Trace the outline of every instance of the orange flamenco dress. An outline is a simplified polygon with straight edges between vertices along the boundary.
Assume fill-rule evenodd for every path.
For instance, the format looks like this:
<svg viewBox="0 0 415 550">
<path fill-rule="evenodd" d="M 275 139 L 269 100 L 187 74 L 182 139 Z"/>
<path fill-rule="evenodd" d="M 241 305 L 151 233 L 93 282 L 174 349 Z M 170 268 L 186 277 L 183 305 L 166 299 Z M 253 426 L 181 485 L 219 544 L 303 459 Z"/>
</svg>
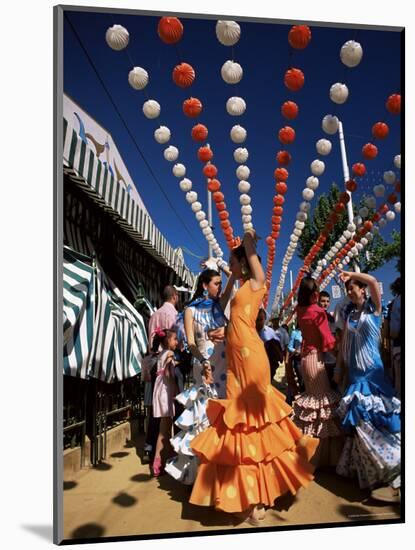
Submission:
<svg viewBox="0 0 415 550">
<path fill-rule="evenodd" d="M 264 346 L 256 331 L 255 321 L 265 293 L 265 287 L 254 291 L 248 280 L 240 288 L 231 303 L 231 315 L 226 337 L 227 383 L 227 399 L 210 399 L 206 409 L 211 426 L 192 440 L 191 448 L 199 458 L 200 463 L 190 500 L 194 505 L 209 506 L 231 513 L 245 511 L 252 505 L 261 503 L 272 507 L 276 498 L 287 492 L 294 494 L 313 479 L 314 468 L 309 462 L 315 451 L 319 440 L 303 434 L 290 418 L 293 409 L 285 402 L 285 396 L 270 384 L 268 360 Z"/>
</svg>

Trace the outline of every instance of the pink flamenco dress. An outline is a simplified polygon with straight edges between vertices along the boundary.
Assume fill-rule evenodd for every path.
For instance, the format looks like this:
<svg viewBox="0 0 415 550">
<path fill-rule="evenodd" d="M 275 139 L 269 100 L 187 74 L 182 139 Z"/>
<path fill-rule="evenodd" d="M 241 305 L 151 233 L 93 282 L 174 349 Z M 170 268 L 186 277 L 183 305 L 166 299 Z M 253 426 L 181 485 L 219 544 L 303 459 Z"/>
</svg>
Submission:
<svg viewBox="0 0 415 550">
<path fill-rule="evenodd" d="M 300 368 L 305 387 L 305 391 L 293 402 L 294 422 L 305 434 L 319 439 L 319 445 L 311 462 L 316 466 L 336 466 L 340 457 L 344 442 L 344 438 L 339 419 L 336 413 L 340 400 L 340 395 L 331 388 L 324 363 L 322 354 L 333 349 L 335 345 L 335 339 L 330 331 L 325 310 L 316 304 L 305 307 L 301 305 L 297 307 L 298 324 L 303 336 Z"/>
</svg>

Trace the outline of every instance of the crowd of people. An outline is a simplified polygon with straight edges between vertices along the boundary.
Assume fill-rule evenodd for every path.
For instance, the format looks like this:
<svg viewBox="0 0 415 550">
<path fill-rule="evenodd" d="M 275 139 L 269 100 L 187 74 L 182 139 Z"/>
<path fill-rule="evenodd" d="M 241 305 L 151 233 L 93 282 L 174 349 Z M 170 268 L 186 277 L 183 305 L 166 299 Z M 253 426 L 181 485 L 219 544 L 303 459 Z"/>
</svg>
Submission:
<svg viewBox="0 0 415 550">
<path fill-rule="evenodd" d="M 146 433 L 144 452 L 154 476 L 171 475 L 179 482 L 192 486 L 190 502 L 198 506 L 209 506 L 233 514 L 253 525 L 259 525 L 277 498 L 288 492 L 294 494 L 313 480 L 316 468 L 333 468 L 338 475 L 357 478 L 360 487 L 370 489 L 373 498 L 389 502 L 400 502 L 400 369 L 397 365 L 398 345 L 394 345 L 394 380 L 390 380 L 383 366 L 380 350 L 382 315 L 381 297 L 376 279 L 369 274 L 342 271 L 340 275 L 347 294 L 330 314 L 330 294 L 317 288 L 316 281 L 305 272 L 298 293 L 294 319 L 289 328 L 278 318 L 269 319 L 262 305 L 266 290 L 264 273 L 256 248 L 257 234 L 249 229 L 239 245 L 231 251 L 229 266 L 217 259 L 217 269 L 209 267 L 200 273 L 195 294 L 181 313 L 177 312 L 178 294 L 174 286 L 164 288 L 164 305 L 152 315 L 149 325 L 149 352 L 143 362 L 142 374 L 145 385 Z M 400 343 L 400 331 L 393 325 L 394 344 Z M 228 280 L 223 289 L 221 271 Z"/>
</svg>

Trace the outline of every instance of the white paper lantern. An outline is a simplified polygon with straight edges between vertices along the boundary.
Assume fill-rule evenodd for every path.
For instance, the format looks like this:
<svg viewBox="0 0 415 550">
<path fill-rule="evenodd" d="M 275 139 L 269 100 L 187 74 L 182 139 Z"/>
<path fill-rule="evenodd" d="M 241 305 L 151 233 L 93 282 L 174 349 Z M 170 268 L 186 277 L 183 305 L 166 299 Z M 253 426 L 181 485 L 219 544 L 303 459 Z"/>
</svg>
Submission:
<svg viewBox="0 0 415 550">
<path fill-rule="evenodd" d="M 229 60 L 224 63 L 221 69 L 221 75 L 224 81 L 229 84 L 236 84 L 240 82 L 242 78 L 243 74 L 243 70 L 241 66 L 237 63 L 233 61 Z"/>
<path fill-rule="evenodd" d="M 303 198 L 307 201 L 311 201 L 312 200 L 314 196 L 314 192 L 312 189 L 306 188 L 304 190 L 303 188 L 302 194 Z"/>
<path fill-rule="evenodd" d="M 354 218 L 354 222 L 357 227 L 361 225 L 363 221 L 361 217 L 359 216 L 355 216 Z"/>
<path fill-rule="evenodd" d="M 353 223 L 349 223 L 347 227 L 347 230 L 352 233 L 356 231 L 356 225 Z"/>
<path fill-rule="evenodd" d="M 249 205 L 251 202 L 251 197 L 249 195 L 245 194 L 241 194 L 240 197 L 240 203 L 243 205 Z"/>
<path fill-rule="evenodd" d="M 184 177 L 186 173 L 186 169 L 184 165 L 179 163 L 180 164 L 175 164 L 172 170 L 174 175 L 177 177 Z"/>
<path fill-rule="evenodd" d="M 294 235 L 291 235 L 290 238 L 291 242 L 296 243 L 298 240 L 299 239 L 298 236 Z"/>
<path fill-rule="evenodd" d="M 300 208 L 301 211 L 308 213 L 311 207 L 311 205 L 309 204 L 310 203 L 305 201 L 301 203 L 299 208 Z"/>
<path fill-rule="evenodd" d="M 378 225 L 380 228 L 384 228 L 387 224 L 387 220 L 385 218 L 381 218 L 378 223 Z M 379 228 L 375 227 L 372 229 L 377 230 L 377 231 L 374 232 L 378 232 L 378 229 Z"/>
<path fill-rule="evenodd" d="M 137 90 L 142 90 L 148 85 L 149 77 L 147 71 L 141 67 L 134 67 L 129 73 L 128 77 L 128 81 L 131 87 Z"/>
<path fill-rule="evenodd" d="M 297 220 L 295 223 L 295 227 L 298 229 L 302 230 L 304 228 L 305 224 L 304 222 L 300 221 Z"/>
<path fill-rule="evenodd" d="M 298 237 L 302 235 L 302 231 L 298 229 L 294 229 L 293 231 L 294 235 L 298 236 Z"/>
<path fill-rule="evenodd" d="M 249 178 L 250 174 L 250 170 L 247 166 L 243 165 L 242 165 L 238 167 L 236 171 L 236 175 L 239 180 L 246 180 Z"/>
<path fill-rule="evenodd" d="M 340 56 L 341 60 L 347 67 L 352 68 L 358 65 L 361 61 L 363 54 L 363 50 L 360 44 L 353 40 L 349 40 L 343 45 L 340 51 Z"/>
<path fill-rule="evenodd" d="M 217 252 L 217 256 L 220 258 L 224 257 L 222 256 L 224 255 L 222 250 L 221 250 Z"/>
<path fill-rule="evenodd" d="M 209 227 L 209 221 L 205 219 L 201 221 L 200 220 L 199 224 L 202 229 L 207 228 L 205 227 Z"/>
<path fill-rule="evenodd" d="M 348 240 L 352 237 L 352 232 L 348 230 L 347 230 L 343 232 L 343 236 Z"/>
<path fill-rule="evenodd" d="M 252 214 L 252 207 L 249 205 L 243 205 L 241 209 L 242 214 L 246 215 L 248 214 Z"/>
<path fill-rule="evenodd" d="M 327 265 L 327 260 L 325 259 L 323 259 L 322 262 L 323 267 L 326 267 Z"/>
<path fill-rule="evenodd" d="M 202 206 L 200 202 L 196 201 L 197 202 L 193 202 L 191 206 L 192 209 L 195 213 L 201 210 L 202 208 Z"/>
<path fill-rule="evenodd" d="M 198 196 L 197 192 L 193 191 L 190 191 L 186 193 L 186 201 L 190 204 L 195 203 L 193 202 L 197 201 Z"/>
<path fill-rule="evenodd" d="M 236 126 L 233 126 L 230 132 L 230 136 L 233 142 L 238 143 L 242 143 L 246 140 L 247 134 L 247 132 L 243 127 L 239 125 L 234 125 Z"/>
<path fill-rule="evenodd" d="M 364 248 L 362 243 L 360 242 L 359 241 L 356 245 L 356 249 L 357 248 L 359 252 Z"/>
<path fill-rule="evenodd" d="M 316 176 L 320 176 L 324 173 L 325 167 L 325 166 L 324 162 L 318 159 L 317 159 L 312 162 L 310 166 L 312 174 Z"/>
<path fill-rule="evenodd" d="M 336 254 L 337 252 L 337 248 L 336 246 L 332 246 L 331 249 L 330 249 L 333 254 Z"/>
<path fill-rule="evenodd" d="M 201 211 L 200 211 L 196 213 L 196 218 L 199 222 L 200 221 L 206 218 L 206 216 L 205 212 Z"/>
<path fill-rule="evenodd" d="M 192 183 L 190 179 L 184 178 L 185 179 L 181 180 L 179 184 L 180 188 L 183 192 L 187 192 L 191 190 L 192 188 Z"/>
<path fill-rule="evenodd" d="M 252 216 L 250 215 L 242 215 L 242 222 L 245 223 L 250 223 L 252 220 Z"/>
<path fill-rule="evenodd" d="M 348 97 L 349 93 L 348 89 L 346 85 L 341 83 L 336 83 L 331 86 L 330 91 L 330 98 L 333 102 L 337 104 L 341 104 L 345 103 Z"/>
<path fill-rule="evenodd" d="M 170 140 L 171 134 L 171 133 L 168 127 L 164 126 L 160 126 L 159 128 L 155 130 L 154 135 L 155 140 L 160 144 L 164 144 L 168 142 Z"/>
<path fill-rule="evenodd" d="M 210 235 L 209 233 L 206 237 L 206 240 L 212 243 L 214 239 L 214 236 L 212 232 Z"/>
<path fill-rule="evenodd" d="M 394 212 L 390 210 L 387 212 L 386 212 L 385 216 L 388 222 L 390 222 L 394 221 L 395 217 L 396 217 L 395 212 Z"/>
<path fill-rule="evenodd" d="M 383 197 L 385 193 L 385 186 L 382 184 L 380 184 L 373 187 L 373 191 L 376 197 Z"/>
<path fill-rule="evenodd" d="M 369 211 L 367 207 L 361 207 L 359 210 L 359 214 L 362 218 L 366 218 L 368 215 Z"/>
<path fill-rule="evenodd" d="M 296 214 L 296 218 L 298 221 L 305 222 L 307 219 L 307 213 L 303 211 L 301 211 Z"/>
<path fill-rule="evenodd" d="M 399 154 L 394 157 L 394 164 L 397 169 L 401 169 L 401 155 Z"/>
<path fill-rule="evenodd" d="M 383 176 L 385 183 L 389 184 L 391 185 L 395 183 L 396 179 L 396 174 L 392 171 L 386 171 Z"/>
<path fill-rule="evenodd" d="M 372 196 L 369 196 L 365 198 L 365 203 L 368 208 L 372 209 L 376 208 L 376 198 Z"/>
<path fill-rule="evenodd" d="M 251 223 L 246 223 L 248 224 L 243 224 L 243 229 L 246 231 L 250 229 L 253 229 L 253 224 Z"/>
<path fill-rule="evenodd" d="M 356 256 L 359 254 L 359 251 L 357 247 L 355 246 L 353 247 L 352 248 L 350 252 L 352 252 L 353 255 Z"/>
<path fill-rule="evenodd" d="M 338 251 L 339 250 L 342 248 L 342 243 L 339 241 L 341 240 L 337 241 L 336 241 L 335 245 L 334 245 Z"/>
<path fill-rule="evenodd" d="M 226 46 L 233 46 L 239 41 L 241 33 L 240 27 L 238 23 L 234 21 L 222 20 L 218 20 L 216 26 L 216 35 L 220 43 Z"/>
<path fill-rule="evenodd" d="M 107 43 L 109 47 L 116 51 L 120 51 L 127 47 L 129 40 L 129 33 L 126 28 L 120 25 L 114 25 L 107 29 L 105 37 Z"/>
<path fill-rule="evenodd" d="M 326 258 L 332 259 L 334 256 L 333 252 L 329 251 L 330 252 L 327 252 L 326 256 L 328 257 Z"/>
<path fill-rule="evenodd" d="M 147 119 L 153 119 L 157 118 L 160 114 L 161 110 L 160 104 L 156 101 L 151 99 L 144 102 L 142 110 Z"/>
<path fill-rule="evenodd" d="M 234 116 L 239 116 L 243 114 L 245 112 L 246 108 L 246 103 L 243 98 L 239 97 L 230 97 L 227 101 L 226 105 L 226 109 L 229 115 Z"/>
<path fill-rule="evenodd" d="M 373 239 L 373 234 L 372 232 L 368 232 L 367 234 L 366 232 L 366 238 L 369 240 L 367 241 L 372 241 Z"/>
<path fill-rule="evenodd" d="M 329 154 L 331 154 L 330 153 L 332 149 L 332 144 L 329 140 L 325 139 L 319 139 L 316 144 L 316 149 L 318 154 L 325 156 Z"/>
<path fill-rule="evenodd" d="M 202 231 L 205 236 L 212 233 L 212 229 L 209 227 L 204 227 Z"/>
<path fill-rule="evenodd" d="M 249 154 L 248 150 L 245 148 L 237 148 L 234 152 L 234 160 L 239 163 L 241 164 L 247 161 Z"/>
<path fill-rule="evenodd" d="M 344 245 L 347 241 L 346 237 L 343 235 L 339 238 L 339 242 Z"/>
<path fill-rule="evenodd" d="M 339 263 L 337 267 L 339 270 L 342 270 L 344 266 L 343 265 L 342 263 Z"/>
<path fill-rule="evenodd" d="M 306 186 L 314 191 L 318 188 L 319 184 L 319 182 L 318 178 L 314 176 L 311 176 L 307 178 L 306 182 Z"/>
<path fill-rule="evenodd" d="M 350 257 L 346 256 L 343 260 L 344 263 L 347 264 L 350 262 Z"/>
<path fill-rule="evenodd" d="M 366 237 L 362 237 L 360 241 L 363 246 L 366 246 L 368 243 L 368 239 Z"/>
<path fill-rule="evenodd" d="M 394 205 L 395 212 L 397 213 L 401 213 L 401 204 L 400 202 L 396 202 Z"/>
<path fill-rule="evenodd" d="M 177 147 L 173 146 L 170 146 L 166 148 L 164 152 L 164 157 L 167 161 L 171 162 L 176 161 L 179 155 L 179 151 Z"/>
<path fill-rule="evenodd" d="M 322 123 L 322 128 L 326 133 L 331 135 L 335 134 L 338 130 L 339 121 L 337 117 L 329 114 L 323 118 Z"/>
<path fill-rule="evenodd" d="M 242 180 L 241 180 L 238 185 L 238 189 L 240 193 L 248 193 L 249 191 L 251 186 L 249 182 Z"/>
</svg>

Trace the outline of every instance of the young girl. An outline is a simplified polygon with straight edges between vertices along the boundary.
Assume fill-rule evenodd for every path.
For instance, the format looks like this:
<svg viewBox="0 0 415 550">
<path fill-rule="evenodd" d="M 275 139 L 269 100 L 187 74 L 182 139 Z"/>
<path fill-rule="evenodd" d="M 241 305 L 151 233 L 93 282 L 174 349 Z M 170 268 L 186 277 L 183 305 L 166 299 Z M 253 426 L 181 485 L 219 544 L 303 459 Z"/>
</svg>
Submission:
<svg viewBox="0 0 415 550">
<path fill-rule="evenodd" d="M 346 287 L 351 303 L 345 312 L 345 323 L 342 338 L 342 355 L 347 372 L 348 386 L 340 404 L 338 411 L 349 434 L 336 472 L 345 476 L 357 475 L 360 488 L 373 488 L 379 485 L 384 485 L 372 491 L 372 497 L 391 502 L 399 502 L 400 472 L 400 403 L 391 384 L 385 376 L 379 348 L 381 320 L 381 297 L 377 281 L 373 276 L 367 274 L 342 272 L 341 279 L 346 283 Z M 371 298 L 367 300 L 366 293 L 369 286 Z"/>
<path fill-rule="evenodd" d="M 336 466 L 343 446 L 343 439 L 336 413 L 340 397 L 331 387 L 326 371 L 322 356 L 323 353 L 333 349 L 336 342 L 330 330 L 325 310 L 317 304 L 319 296 L 317 284 L 311 277 L 307 276 L 302 279 L 298 294 L 297 319 L 303 337 L 301 355 L 301 364 L 300 368 L 305 390 L 293 403 L 294 421 L 303 432 L 320 440 L 319 446 L 313 460 L 314 466 Z"/>
<path fill-rule="evenodd" d="M 172 424 L 175 411 L 174 406 L 174 400 L 177 390 L 174 374 L 175 361 L 174 358 L 174 351 L 178 344 L 176 331 L 172 329 L 157 329 L 155 338 L 153 339 L 154 349 L 158 349 L 159 344 L 163 349 L 158 356 L 157 365 L 157 375 L 154 387 L 153 398 L 153 412 L 154 418 L 160 418 L 160 427 L 153 464 L 153 475 L 157 477 L 162 474 L 163 469 L 161 453 L 170 446 L 169 440 L 172 434 Z"/>
<path fill-rule="evenodd" d="M 211 426 L 193 439 L 190 446 L 201 461 L 190 500 L 193 505 L 208 506 L 231 513 L 237 513 L 250 523 L 257 526 L 265 517 L 264 506 L 273 506 L 276 498 L 287 492 L 294 493 L 313 479 L 311 467 L 308 460 L 313 453 L 318 442 L 303 435 L 290 419 L 291 409 L 286 403 L 283 395 L 270 384 L 270 367 L 264 346 L 256 330 L 256 319 L 266 291 L 265 275 L 256 251 L 256 239 L 254 230 L 249 230 L 244 237 L 242 245 L 232 251 L 230 265 L 233 277 L 245 281 L 231 302 L 230 320 L 226 334 L 227 380 L 226 399 L 210 399 L 207 406 L 207 413 Z"/>
<path fill-rule="evenodd" d="M 158 349 L 159 343 L 157 338 L 157 347 L 153 346 L 150 352 L 143 359 L 141 367 L 141 372 L 142 380 L 144 383 L 144 405 L 146 414 L 145 417 L 145 432 L 146 434 L 144 446 L 144 461 L 149 462 L 153 453 L 153 449 L 155 448 L 155 443 L 159 430 L 160 419 L 155 419 L 153 413 L 153 394 L 157 371 L 157 361 L 159 353 Z"/>
</svg>

